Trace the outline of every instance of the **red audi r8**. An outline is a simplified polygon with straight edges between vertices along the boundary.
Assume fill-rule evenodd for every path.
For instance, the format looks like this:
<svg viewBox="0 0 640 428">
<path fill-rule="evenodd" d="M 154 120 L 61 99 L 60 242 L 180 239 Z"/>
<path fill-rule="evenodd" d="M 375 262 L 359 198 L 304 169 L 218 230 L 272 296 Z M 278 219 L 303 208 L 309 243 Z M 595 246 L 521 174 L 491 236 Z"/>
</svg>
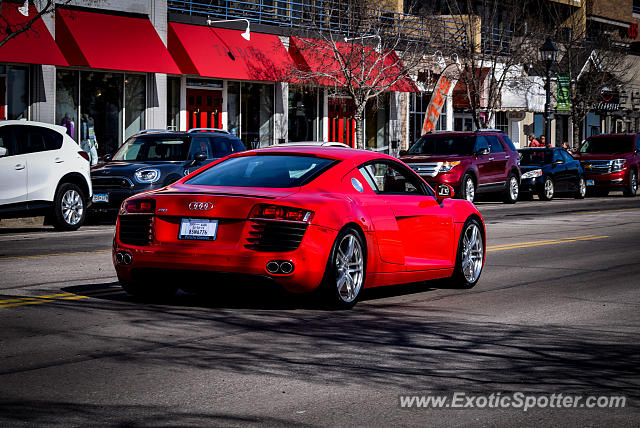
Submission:
<svg viewBox="0 0 640 428">
<path fill-rule="evenodd" d="M 267 277 L 295 294 L 317 290 L 336 306 L 348 308 L 354 305 L 363 288 L 446 278 L 460 288 L 470 288 L 478 282 L 484 262 L 485 230 L 481 215 L 470 201 L 451 199 L 454 191 L 446 184 L 440 185 L 437 193 L 405 164 L 392 157 L 369 151 L 332 147 L 273 147 L 234 154 L 202 168 L 167 187 L 131 197 L 123 202 L 119 213 L 113 247 L 113 260 L 121 285 L 128 293 L 142 297 L 172 294 L 191 283 L 190 277 L 210 288 L 230 286 L 229 278 L 235 275 Z"/>
</svg>

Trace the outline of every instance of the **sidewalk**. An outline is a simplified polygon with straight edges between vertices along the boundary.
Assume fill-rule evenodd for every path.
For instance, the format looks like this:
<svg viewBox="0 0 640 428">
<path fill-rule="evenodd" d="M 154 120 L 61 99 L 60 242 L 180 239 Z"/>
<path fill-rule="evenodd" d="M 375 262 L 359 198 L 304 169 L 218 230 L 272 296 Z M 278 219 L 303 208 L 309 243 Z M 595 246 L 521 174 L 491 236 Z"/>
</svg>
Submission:
<svg viewBox="0 0 640 428">
<path fill-rule="evenodd" d="M 48 228 L 53 226 L 43 226 L 44 220 L 44 216 L 39 216 L 37 217 L 27 217 L 21 218 L 1 219 L 0 222 L 0 229 L 9 229 L 32 228 L 41 228 L 45 227 Z"/>
</svg>

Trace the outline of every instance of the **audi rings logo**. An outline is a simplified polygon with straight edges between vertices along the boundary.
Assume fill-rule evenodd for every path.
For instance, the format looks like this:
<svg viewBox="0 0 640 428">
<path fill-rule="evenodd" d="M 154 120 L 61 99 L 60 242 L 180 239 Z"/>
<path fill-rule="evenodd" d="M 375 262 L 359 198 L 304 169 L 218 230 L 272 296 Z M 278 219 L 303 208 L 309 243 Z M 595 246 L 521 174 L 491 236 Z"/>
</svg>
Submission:
<svg viewBox="0 0 640 428">
<path fill-rule="evenodd" d="M 189 209 L 191 210 L 208 211 L 212 209 L 214 205 L 213 203 L 209 202 L 190 202 L 188 206 Z"/>
</svg>

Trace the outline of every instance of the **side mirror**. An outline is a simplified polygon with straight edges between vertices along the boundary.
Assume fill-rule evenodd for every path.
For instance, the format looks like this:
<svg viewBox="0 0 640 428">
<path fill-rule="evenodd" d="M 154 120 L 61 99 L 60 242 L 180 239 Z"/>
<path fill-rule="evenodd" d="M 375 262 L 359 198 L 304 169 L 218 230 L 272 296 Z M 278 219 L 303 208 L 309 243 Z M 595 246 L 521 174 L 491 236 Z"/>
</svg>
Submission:
<svg viewBox="0 0 640 428">
<path fill-rule="evenodd" d="M 562 160 L 557 160 L 553 162 L 553 165 L 559 165 L 564 163 L 564 161 Z"/>
<path fill-rule="evenodd" d="M 104 162 L 108 162 L 112 161 L 113 157 L 113 154 L 109 153 L 110 154 L 106 154 L 103 158 Z"/>
<path fill-rule="evenodd" d="M 454 190 L 450 185 L 446 184 L 442 183 L 444 184 L 439 184 L 436 189 L 436 198 L 438 201 L 442 201 L 443 199 L 452 198 L 453 198 L 454 194 Z"/>
<path fill-rule="evenodd" d="M 203 152 L 199 152 L 194 155 L 194 160 L 197 162 L 202 162 L 206 160 L 207 158 L 207 157 L 206 153 Z"/>
<path fill-rule="evenodd" d="M 403 156 L 407 155 L 408 151 L 406 150 L 400 150 L 399 155 L 399 156 Z"/>
<path fill-rule="evenodd" d="M 0 157 L 6 156 L 7 152 L 7 149 L 4 147 L 0 147 Z"/>
<path fill-rule="evenodd" d="M 476 156 L 485 155 L 489 154 L 489 149 L 487 148 L 483 148 L 481 149 L 476 151 Z"/>
</svg>

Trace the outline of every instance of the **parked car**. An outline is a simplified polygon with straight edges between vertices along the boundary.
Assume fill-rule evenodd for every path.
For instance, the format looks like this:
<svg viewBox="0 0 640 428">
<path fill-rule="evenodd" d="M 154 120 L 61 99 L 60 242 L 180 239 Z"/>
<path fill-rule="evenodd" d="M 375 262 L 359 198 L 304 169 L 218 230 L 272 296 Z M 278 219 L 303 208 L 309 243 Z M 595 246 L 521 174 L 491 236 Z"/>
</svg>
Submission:
<svg viewBox="0 0 640 428">
<path fill-rule="evenodd" d="M 473 132 L 432 132 L 424 135 L 407 151 L 402 151 L 399 159 L 406 163 L 432 186 L 442 183 L 451 185 L 456 191 L 460 198 L 473 202 L 478 193 L 499 192 L 503 194 L 505 203 L 516 203 L 519 193 L 520 171 L 518 164 L 518 154 L 510 138 L 498 130 L 480 130 Z"/>
<path fill-rule="evenodd" d="M 61 230 L 77 230 L 85 221 L 87 204 L 92 194 L 90 175 L 89 157 L 67 133 L 64 127 L 45 123 L 18 120 L 0 121 L 0 218 L 9 218 L 45 215 L 45 222 Z"/>
<path fill-rule="evenodd" d="M 483 267 L 486 241 L 483 218 L 470 202 L 450 199 L 454 192 L 449 185 L 440 185 L 437 194 L 406 165 L 388 155 L 348 148 L 299 146 L 290 148 L 267 148 L 233 154 L 165 188 L 132 197 L 125 201 L 118 217 L 113 248 L 113 260 L 120 283 L 129 294 L 145 297 L 174 293 L 178 287 L 213 290 L 234 285 L 233 277 L 269 278 L 291 292 L 302 293 L 318 289 L 334 305 L 347 308 L 353 306 L 363 288 L 448 277 L 454 286 L 469 288 L 477 283 Z"/>
<path fill-rule="evenodd" d="M 625 196 L 635 196 L 638 188 L 638 173 L 640 165 L 640 134 L 604 134 L 587 138 L 581 145 L 578 151 L 577 156 L 581 163 L 584 170 L 586 182 L 590 194 L 605 195 L 611 190 L 622 190 Z"/>
<path fill-rule="evenodd" d="M 138 133 L 130 138 L 112 155 L 106 155 L 103 162 L 92 168 L 91 173 L 94 189 L 92 212 L 101 213 L 116 214 L 122 202 L 128 197 L 141 192 L 156 189 L 170 184 L 214 160 L 230 154 L 245 150 L 243 143 L 236 137 L 218 129 L 198 128 L 183 132 L 160 130 L 149 130 Z"/>
<path fill-rule="evenodd" d="M 522 173 L 520 185 L 520 194 L 522 199 L 531 199 L 535 193 L 542 200 L 552 200 L 558 193 L 571 194 L 580 199 L 584 198 L 586 191 L 586 184 L 580 162 L 573 158 L 565 149 L 558 147 L 551 148 L 526 148 L 518 150 L 520 157 L 520 168 Z"/>
</svg>

